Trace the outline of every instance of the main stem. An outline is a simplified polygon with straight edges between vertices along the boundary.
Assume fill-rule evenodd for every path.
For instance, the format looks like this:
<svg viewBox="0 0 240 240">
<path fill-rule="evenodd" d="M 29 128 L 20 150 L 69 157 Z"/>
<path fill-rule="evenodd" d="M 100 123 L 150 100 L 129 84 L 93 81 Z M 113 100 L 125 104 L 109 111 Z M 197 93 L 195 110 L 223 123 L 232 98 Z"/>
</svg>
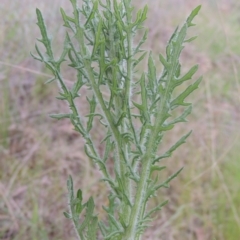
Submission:
<svg viewBox="0 0 240 240">
<path fill-rule="evenodd" d="M 160 102 L 159 111 L 157 115 L 153 129 L 152 129 L 149 141 L 148 141 L 146 153 L 142 159 L 142 165 L 139 183 L 138 183 L 136 196 L 135 200 L 134 205 L 131 212 L 129 225 L 127 229 L 126 234 L 124 237 L 124 240 L 137 240 L 137 231 L 138 225 L 140 218 L 144 213 L 142 210 L 146 208 L 146 193 L 148 185 L 148 181 L 150 177 L 150 173 L 152 162 L 152 156 L 154 156 L 157 150 L 155 146 L 155 142 L 158 137 L 159 130 L 163 122 L 163 117 L 168 110 L 166 107 L 167 103 L 169 100 L 169 87 L 173 78 L 174 73 L 174 69 L 176 69 L 178 59 L 173 59 L 172 63 L 171 61 L 172 66 L 171 70 L 167 78 L 167 85 L 163 96 Z"/>
<path fill-rule="evenodd" d="M 134 128 L 133 128 L 131 116 L 130 112 L 130 108 L 131 102 L 130 104 L 131 90 L 131 83 L 133 75 L 132 70 L 132 39 L 132 30 L 129 28 L 127 31 L 127 63 L 126 65 L 127 75 L 125 79 L 125 84 L 123 92 L 124 92 L 123 106 L 123 110 L 127 115 L 127 119 L 124 119 L 123 124 L 123 129 L 125 133 L 128 128 L 127 124 L 129 124 L 133 134 L 135 136 Z M 132 201 L 132 183 L 130 179 L 131 178 L 126 178 L 125 185 L 126 189 L 126 193 L 130 201 Z M 130 25 L 131 21 L 131 15 L 129 7 L 131 6 L 131 0 L 130 0 L 128 5 L 126 0 L 124 0 L 124 4 L 126 11 L 127 21 L 127 25 Z M 125 143 L 124 149 L 125 153 L 125 158 L 129 165 L 130 165 L 129 153 L 130 147 L 128 143 Z M 129 224 L 129 220 L 131 211 L 130 212 L 129 206 L 126 206 L 124 210 L 124 214 L 126 217 L 126 221 L 127 225 Z"/>
<path fill-rule="evenodd" d="M 150 172 L 152 161 L 151 163 L 152 156 L 154 149 L 154 143 L 158 133 L 158 131 L 153 131 L 148 143 L 147 150 L 147 151 L 143 157 L 142 162 L 142 171 L 140 177 L 139 183 L 138 184 L 137 191 L 134 204 L 131 212 L 129 224 L 125 235 L 123 239 L 126 240 L 136 240 L 137 230 L 138 224 L 140 217 L 142 208 L 144 208 L 146 203 L 146 193 L 148 185 L 148 180 L 150 176 Z"/>
</svg>

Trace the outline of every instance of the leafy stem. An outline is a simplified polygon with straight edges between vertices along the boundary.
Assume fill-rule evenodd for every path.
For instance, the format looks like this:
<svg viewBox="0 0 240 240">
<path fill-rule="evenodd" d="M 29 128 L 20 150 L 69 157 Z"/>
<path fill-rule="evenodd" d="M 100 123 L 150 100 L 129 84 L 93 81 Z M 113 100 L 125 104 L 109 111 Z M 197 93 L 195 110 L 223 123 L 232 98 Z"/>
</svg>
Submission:
<svg viewBox="0 0 240 240">
<path fill-rule="evenodd" d="M 152 220 L 151 215 L 162 208 L 167 202 L 167 200 L 152 209 L 148 209 L 147 203 L 151 197 L 155 196 L 159 189 L 169 187 L 169 183 L 181 172 L 182 168 L 161 183 L 158 182 L 158 177 L 165 166 L 159 165 L 163 159 L 170 157 L 177 148 L 184 143 L 191 132 L 183 136 L 163 154 L 158 155 L 158 148 L 167 132 L 180 122 L 185 122 L 192 109 L 191 103 L 186 103 L 185 99 L 200 85 L 201 77 L 174 98 L 173 91 L 179 86 L 192 78 L 198 68 L 197 64 L 184 74 L 181 73 L 181 64 L 179 59 L 185 44 L 196 38 L 186 39 L 188 28 L 195 25 L 191 22 L 199 12 L 200 6 L 194 9 L 181 28 L 176 28 L 169 41 L 166 48 L 166 56 L 159 54 L 159 60 L 163 66 L 162 74 L 158 77 L 151 51 L 148 56 L 148 71 L 142 73 L 140 79 L 136 80 L 135 70 L 147 53 L 140 48 L 147 38 L 147 30 L 135 46 L 133 41 L 138 30 L 142 28 L 147 15 L 147 6 L 137 12 L 136 16 L 133 20 L 133 8 L 130 0 L 112 1 L 84 0 L 80 9 L 77 4 L 77 0 L 70 0 L 73 10 L 73 16 L 68 16 L 62 8 L 61 11 L 64 25 L 67 29 L 62 53 L 58 61 L 54 57 L 51 39 L 48 34 L 45 23 L 40 10 L 36 10 L 40 30 L 42 37 L 39 41 L 45 46 L 46 52 L 42 53 L 36 44 L 37 56 L 33 55 L 34 58 L 44 63 L 52 72 L 54 77 L 47 82 L 57 81 L 60 91 L 57 99 L 66 101 L 71 112 L 51 115 L 55 119 L 69 118 L 76 131 L 80 133 L 85 141 L 85 154 L 96 163 L 103 175 L 103 180 L 110 186 L 109 205 L 102 208 L 106 211 L 107 221 L 100 221 L 94 213 L 95 202 L 91 197 L 86 203 L 82 204 L 82 190 L 78 190 L 75 197 L 72 178 L 70 175 L 67 182 L 68 187 L 69 211 L 64 213 L 67 218 L 71 219 L 79 239 L 85 239 L 96 240 L 100 230 L 104 240 L 138 240 L 147 227 L 147 223 Z M 69 62 L 68 66 L 76 71 L 76 78 L 72 90 L 68 88 L 61 74 L 62 64 L 65 61 Z M 89 106 L 89 114 L 82 116 L 81 110 L 76 103 L 76 98 L 81 98 L 80 90 L 84 86 L 88 87 L 90 93 L 87 99 Z M 94 125 L 98 119 L 103 128 L 104 138 L 101 143 L 105 152 L 101 155 L 92 136 Z M 107 163 L 112 155 L 114 160 L 114 172 L 110 171 Z M 176 118 L 173 113 L 178 106 L 186 109 Z M 108 90 L 108 94 L 103 94 L 103 88 Z"/>
</svg>

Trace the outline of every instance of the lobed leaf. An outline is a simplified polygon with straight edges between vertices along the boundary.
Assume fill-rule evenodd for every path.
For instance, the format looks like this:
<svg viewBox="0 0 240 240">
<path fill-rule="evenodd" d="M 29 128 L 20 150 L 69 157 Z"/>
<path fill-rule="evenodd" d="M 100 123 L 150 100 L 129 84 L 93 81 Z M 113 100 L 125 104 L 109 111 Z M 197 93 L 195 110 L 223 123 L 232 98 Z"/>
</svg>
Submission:
<svg viewBox="0 0 240 240">
<path fill-rule="evenodd" d="M 37 7 L 36 12 L 38 21 L 37 24 L 38 25 L 41 32 L 42 38 L 42 39 L 38 40 L 43 43 L 46 48 L 48 56 L 49 56 L 50 60 L 53 60 L 54 59 L 52 49 L 51 40 L 48 36 L 47 29 L 46 31 L 46 26 L 41 12 Z"/>
</svg>

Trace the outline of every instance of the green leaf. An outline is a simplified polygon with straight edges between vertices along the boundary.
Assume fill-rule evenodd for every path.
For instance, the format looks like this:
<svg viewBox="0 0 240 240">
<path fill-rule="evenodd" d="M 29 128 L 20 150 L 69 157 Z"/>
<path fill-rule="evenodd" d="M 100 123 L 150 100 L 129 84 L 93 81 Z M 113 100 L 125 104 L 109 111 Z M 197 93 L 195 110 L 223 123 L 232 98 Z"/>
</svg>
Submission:
<svg viewBox="0 0 240 240">
<path fill-rule="evenodd" d="M 77 82 L 75 82 L 71 91 L 73 98 L 73 99 L 80 96 L 78 93 L 82 86 L 84 86 L 85 82 L 83 82 L 82 74 L 79 72 L 78 71 L 77 78 Z"/>
<path fill-rule="evenodd" d="M 192 106 L 190 105 L 191 106 L 187 107 L 181 115 L 170 122 L 167 124 L 171 125 L 169 124 L 175 124 L 179 122 L 187 122 L 186 117 L 190 114 L 192 110 Z"/>
<path fill-rule="evenodd" d="M 143 60 L 147 53 L 148 52 L 144 52 L 138 59 L 133 62 L 133 67 L 135 67 Z"/>
<path fill-rule="evenodd" d="M 82 192 L 80 188 L 77 192 L 77 196 L 76 197 L 79 201 L 76 205 L 76 213 L 79 214 L 80 214 L 83 209 L 82 202 Z"/>
<path fill-rule="evenodd" d="M 63 212 L 64 216 L 69 219 L 72 219 L 72 216 L 68 213 L 67 212 Z"/>
<path fill-rule="evenodd" d="M 99 19 L 99 20 L 97 28 L 97 33 L 95 35 L 95 39 L 93 48 L 92 53 L 92 58 L 96 55 L 96 51 L 97 51 L 99 45 L 102 43 L 101 40 L 102 30 L 103 32 L 102 27 L 102 19 Z"/>
<path fill-rule="evenodd" d="M 41 53 L 39 49 L 37 44 L 35 44 L 35 48 L 37 52 L 41 59 L 40 61 L 44 61 L 44 57 Z"/>
<path fill-rule="evenodd" d="M 95 115 L 94 115 L 97 103 L 96 100 L 95 96 L 93 95 L 92 99 L 89 99 L 87 96 L 87 101 L 89 102 L 90 108 L 90 113 L 89 118 L 87 124 L 87 132 L 88 132 L 92 129 L 93 119 Z"/>
<path fill-rule="evenodd" d="M 170 103 L 171 107 L 171 109 L 173 109 L 180 105 L 185 106 L 190 105 L 190 103 L 185 103 L 184 101 L 187 96 L 195 90 L 197 89 L 202 79 L 202 77 L 200 77 L 196 82 L 189 86 L 177 97 Z"/>
<path fill-rule="evenodd" d="M 93 153 L 91 146 L 91 142 L 90 144 L 88 143 L 87 142 L 84 146 L 84 149 L 86 154 L 90 159 L 95 161 L 96 162 L 103 164 L 101 159 Z"/>
<path fill-rule="evenodd" d="M 99 223 L 99 228 L 101 232 L 104 237 L 105 240 L 106 238 L 107 232 L 107 228 L 101 220 Z"/>
<path fill-rule="evenodd" d="M 75 23 L 75 19 L 72 18 L 66 15 L 65 11 L 61 8 L 60 9 L 60 10 L 62 17 L 64 21 L 64 26 L 69 28 L 72 29 L 70 22 L 73 23 Z"/>
<path fill-rule="evenodd" d="M 132 100 L 133 105 L 137 108 L 140 110 L 138 111 L 144 111 L 144 109 L 143 105 L 141 105 L 133 101 Z"/>
<path fill-rule="evenodd" d="M 135 22 L 134 23 L 133 22 L 131 26 L 132 28 L 136 26 L 137 28 L 141 28 L 140 27 L 145 20 L 146 20 L 147 16 L 146 17 L 148 10 L 148 6 L 146 5 L 143 10 L 141 8 L 137 13 L 137 14 Z"/>
<path fill-rule="evenodd" d="M 114 14 L 117 19 L 121 25 L 123 30 L 125 31 L 126 29 L 126 27 L 121 15 L 120 16 L 119 6 L 118 2 L 115 0 L 113 2 L 114 10 Z M 109 20 L 109 17 L 108 18 Z"/>
<path fill-rule="evenodd" d="M 106 162 L 109 158 L 110 153 L 112 149 L 113 149 L 112 144 L 111 138 L 112 134 L 108 134 L 101 142 L 101 143 L 105 141 L 106 142 L 105 147 L 105 149 L 103 157 L 103 162 Z"/>
<path fill-rule="evenodd" d="M 133 142 L 133 138 L 134 139 L 131 132 L 125 132 L 121 134 L 122 139 L 126 141 L 124 142 L 128 142 L 127 143 L 131 141 L 132 142 Z"/>
<path fill-rule="evenodd" d="M 70 203 L 73 201 L 74 197 L 73 182 L 71 175 L 69 175 L 67 182 L 67 186 L 68 190 L 69 198 Z"/>
<path fill-rule="evenodd" d="M 198 36 L 193 36 L 195 37 L 192 37 L 188 39 L 187 39 L 183 42 L 189 42 L 187 43 L 194 41 L 197 37 Z"/>
<path fill-rule="evenodd" d="M 154 165 L 151 166 L 151 175 L 152 173 L 152 172 L 157 171 L 163 171 L 161 170 L 166 169 L 166 166 L 162 166 L 162 167 Z"/>
<path fill-rule="evenodd" d="M 77 197 L 82 203 L 82 190 L 80 189 L 78 189 L 77 193 Z"/>
<path fill-rule="evenodd" d="M 144 219 L 145 219 L 149 218 L 152 214 L 157 212 L 158 211 L 162 209 L 162 207 L 166 205 L 166 203 L 167 205 L 169 201 L 167 200 L 163 202 L 158 205 L 148 212 L 144 217 Z"/>
<path fill-rule="evenodd" d="M 111 222 L 120 233 L 121 231 L 122 233 L 123 229 L 122 227 L 112 214 L 108 213 L 108 216 Z"/>
<path fill-rule="evenodd" d="M 72 4 L 74 9 L 76 9 L 77 5 L 77 0 L 70 0 Z"/>
<path fill-rule="evenodd" d="M 188 16 L 186 23 L 187 21 L 188 27 L 195 26 L 195 24 L 192 24 L 192 20 L 194 19 L 196 15 L 198 15 L 199 12 L 201 8 L 201 5 L 200 5 L 196 7 L 191 13 L 189 17 Z"/>
<path fill-rule="evenodd" d="M 189 137 L 192 132 L 191 130 L 190 132 L 183 136 L 168 150 L 161 156 L 155 159 L 154 160 L 152 164 L 154 164 L 164 158 L 166 158 L 170 157 L 175 150 L 181 145 L 186 142 L 184 141 Z"/>
<path fill-rule="evenodd" d="M 48 116 L 50 116 L 50 117 L 58 120 L 66 118 L 71 118 L 72 114 L 52 114 Z"/>
<path fill-rule="evenodd" d="M 94 1 L 93 3 L 93 7 L 91 12 L 85 24 L 84 23 L 85 26 L 93 19 L 96 12 L 98 8 L 98 1 Z"/>
<path fill-rule="evenodd" d="M 122 232 L 118 230 L 116 231 L 114 231 L 109 234 L 106 236 L 105 235 L 105 239 L 119 239 L 119 235 L 120 237 Z"/>
<path fill-rule="evenodd" d="M 150 116 L 148 108 L 147 91 L 145 83 L 145 74 L 143 73 L 140 80 L 141 92 L 142 105 L 141 106 L 142 110 L 142 114 L 147 123 L 151 122 L 150 121 Z M 136 107 L 138 106 L 133 103 Z"/>
<path fill-rule="evenodd" d="M 168 179 L 161 184 L 155 187 L 155 190 L 157 190 L 162 187 L 167 188 L 169 188 L 169 183 L 175 178 L 176 178 L 183 169 L 185 167 L 180 168 L 177 172 L 176 172 L 169 177 L 168 178 Z"/>
<path fill-rule="evenodd" d="M 171 64 L 167 62 L 167 61 L 163 56 L 162 54 L 159 54 L 159 59 L 160 61 L 167 70 L 169 70 L 169 69 L 171 66 Z"/>
<path fill-rule="evenodd" d="M 152 57 L 152 53 L 150 52 L 148 60 L 148 73 L 149 85 L 152 93 L 153 93 L 157 90 L 155 88 L 157 87 L 155 86 L 157 81 L 156 72 L 156 68 Z"/>
<path fill-rule="evenodd" d="M 92 216 L 91 223 L 90 221 L 88 225 L 87 238 L 89 240 L 96 240 L 97 238 L 98 221 L 98 219 L 95 215 L 93 218 Z"/>
<path fill-rule="evenodd" d="M 55 97 L 60 100 L 67 100 L 67 99 L 69 95 L 70 94 L 66 93 L 59 92 L 59 94 L 60 96 Z"/>
<path fill-rule="evenodd" d="M 180 78 L 179 77 L 181 73 L 181 65 L 179 62 L 178 64 L 175 75 L 176 78 Z M 179 85 L 178 83 L 177 85 Z"/>
<path fill-rule="evenodd" d="M 148 33 L 148 29 L 146 29 L 141 39 L 138 44 L 134 50 L 134 55 L 140 51 L 140 48 L 142 45 L 143 44 L 146 42 Z"/>
<path fill-rule="evenodd" d="M 45 82 L 44 84 L 48 84 L 58 79 L 55 77 L 54 77 L 50 79 Z"/>
<path fill-rule="evenodd" d="M 168 42 L 167 48 L 166 49 L 167 59 L 169 59 L 172 54 L 171 49 L 172 51 L 172 43 L 176 38 L 178 34 L 179 27 L 178 25 L 175 29 Z"/>
<path fill-rule="evenodd" d="M 104 143 L 103 142 L 108 140 L 112 135 L 113 134 L 108 134 L 103 140 L 102 139 L 100 143 Z"/>
<path fill-rule="evenodd" d="M 85 218 L 79 228 L 78 231 L 81 232 L 87 227 L 89 223 L 93 216 L 93 212 L 95 205 L 92 197 L 91 196 L 86 204 L 86 213 Z"/>
<path fill-rule="evenodd" d="M 163 187 L 165 188 L 169 188 L 169 183 L 175 178 L 176 178 L 183 169 L 183 167 L 169 177 L 162 183 L 158 185 L 156 185 L 151 188 L 149 188 L 149 190 L 147 192 L 145 202 L 149 199 L 151 195 L 152 195 L 159 189 Z"/>
<path fill-rule="evenodd" d="M 117 121 L 116 120 L 115 126 L 117 127 L 121 125 L 123 120 L 125 119 L 123 118 L 126 118 L 127 113 L 126 112 L 122 112 L 122 113 Z"/>
<path fill-rule="evenodd" d="M 38 40 L 43 43 L 46 48 L 48 56 L 49 56 L 50 60 L 53 60 L 54 59 L 52 49 L 51 43 L 51 39 L 48 36 L 45 23 L 43 18 L 42 15 L 41 11 L 37 8 L 36 11 L 38 21 L 37 24 L 38 25 L 41 32 L 42 38 L 42 39 Z"/>
<path fill-rule="evenodd" d="M 162 125 L 159 130 L 160 131 L 167 131 L 173 129 L 174 125 L 175 124 L 165 124 L 167 125 Z"/>
<path fill-rule="evenodd" d="M 148 5 L 145 5 L 143 10 L 141 18 L 141 22 L 145 21 L 147 19 Z"/>
<path fill-rule="evenodd" d="M 197 71 L 198 69 L 198 65 L 196 65 L 192 67 L 185 75 L 180 78 L 176 79 L 175 84 L 177 86 L 181 84 L 181 83 L 185 81 L 190 80 Z"/>
</svg>

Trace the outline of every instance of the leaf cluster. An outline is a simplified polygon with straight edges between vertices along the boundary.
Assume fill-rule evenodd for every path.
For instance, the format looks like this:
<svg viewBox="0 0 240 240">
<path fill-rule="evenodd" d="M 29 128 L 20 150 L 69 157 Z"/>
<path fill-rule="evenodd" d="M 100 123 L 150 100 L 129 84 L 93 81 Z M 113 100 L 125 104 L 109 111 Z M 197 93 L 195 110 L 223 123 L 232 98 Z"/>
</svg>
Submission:
<svg viewBox="0 0 240 240">
<path fill-rule="evenodd" d="M 69 213 L 63 213 L 66 217 L 72 219 L 79 239 L 97 239 L 97 231 L 100 230 L 105 240 L 116 239 L 138 239 L 151 219 L 151 215 L 162 208 L 168 201 L 162 203 L 153 209 L 146 210 L 148 199 L 156 195 L 157 190 L 169 187 L 169 182 L 180 173 L 182 168 L 160 184 L 158 175 L 152 172 L 160 172 L 166 167 L 158 165 L 162 159 L 170 157 L 177 148 L 184 143 L 191 132 L 183 136 L 163 154 L 158 155 L 158 148 L 166 132 L 172 129 L 176 123 L 187 121 L 186 117 L 191 113 L 192 108 L 191 103 L 187 103 L 186 98 L 200 85 L 201 77 L 190 85 L 174 98 L 173 91 L 187 81 L 191 80 L 199 67 L 195 64 L 190 70 L 183 74 L 181 72 L 180 56 L 185 44 L 196 38 L 186 39 L 188 28 L 195 25 L 191 22 L 199 12 L 200 6 L 195 8 L 185 22 L 181 28 L 177 27 L 167 44 L 165 57 L 159 53 L 159 60 L 163 67 L 162 73 L 158 76 L 156 66 L 151 51 L 148 55 L 148 70 L 142 73 L 140 79 L 136 80 L 135 72 L 139 64 L 147 54 L 141 47 L 147 38 L 147 30 L 137 44 L 133 45 L 133 40 L 138 30 L 142 28 L 147 15 L 147 6 L 139 10 L 133 20 L 133 8 L 130 0 L 117 1 L 83 0 L 83 6 L 79 8 L 76 0 L 70 0 L 73 8 L 73 15 L 69 17 L 62 8 L 61 13 L 66 29 L 66 33 L 62 52 L 59 59 L 55 59 L 52 48 L 52 40 L 48 34 L 44 19 L 39 9 L 36 10 L 39 28 L 42 36 L 38 41 L 44 45 L 46 52 L 42 53 L 36 43 L 37 56 L 33 55 L 34 58 L 42 62 L 51 70 L 54 77 L 46 82 L 58 81 L 60 89 L 57 99 L 66 101 L 71 112 L 65 113 L 51 114 L 52 118 L 58 119 L 69 118 L 75 130 L 80 133 L 85 140 L 85 151 L 88 157 L 96 163 L 103 175 L 103 180 L 110 186 L 109 206 L 104 208 L 108 218 L 107 223 L 101 222 L 94 213 L 94 202 L 92 198 L 82 205 L 82 191 L 78 190 L 75 198 L 74 194 L 72 178 L 68 178 L 69 206 Z M 101 156 L 92 138 L 93 123 L 96 119 L 104 126 L 105 136 L 101 143 L 104 147 L 104 152 Z M 85 116 L 81 115 L 76 104 L 76 98 L 81 98 L 79 91 L 85 87 L 92 93 L 87 99 L 89 106 L 89 113 Z M 68 66 L 76 70 L 76 79 L 72 88 L 68 88 L 62 76 L 62 65 L 64 61 L 68 61 Z M 112 153 L 114 157 L 114 174 L 110 174 L 107 163 Z M 173 111 L 180 107 L 186 109 L 178 116 L 173 118 Z M 108 96 L 103 94 L 102 87 L 108 88 Z M 85 218 L 80 223 L 79 218 L 85 210 Z M 141 124 L 134 124 L 137 118 Z"/>
</svg>

